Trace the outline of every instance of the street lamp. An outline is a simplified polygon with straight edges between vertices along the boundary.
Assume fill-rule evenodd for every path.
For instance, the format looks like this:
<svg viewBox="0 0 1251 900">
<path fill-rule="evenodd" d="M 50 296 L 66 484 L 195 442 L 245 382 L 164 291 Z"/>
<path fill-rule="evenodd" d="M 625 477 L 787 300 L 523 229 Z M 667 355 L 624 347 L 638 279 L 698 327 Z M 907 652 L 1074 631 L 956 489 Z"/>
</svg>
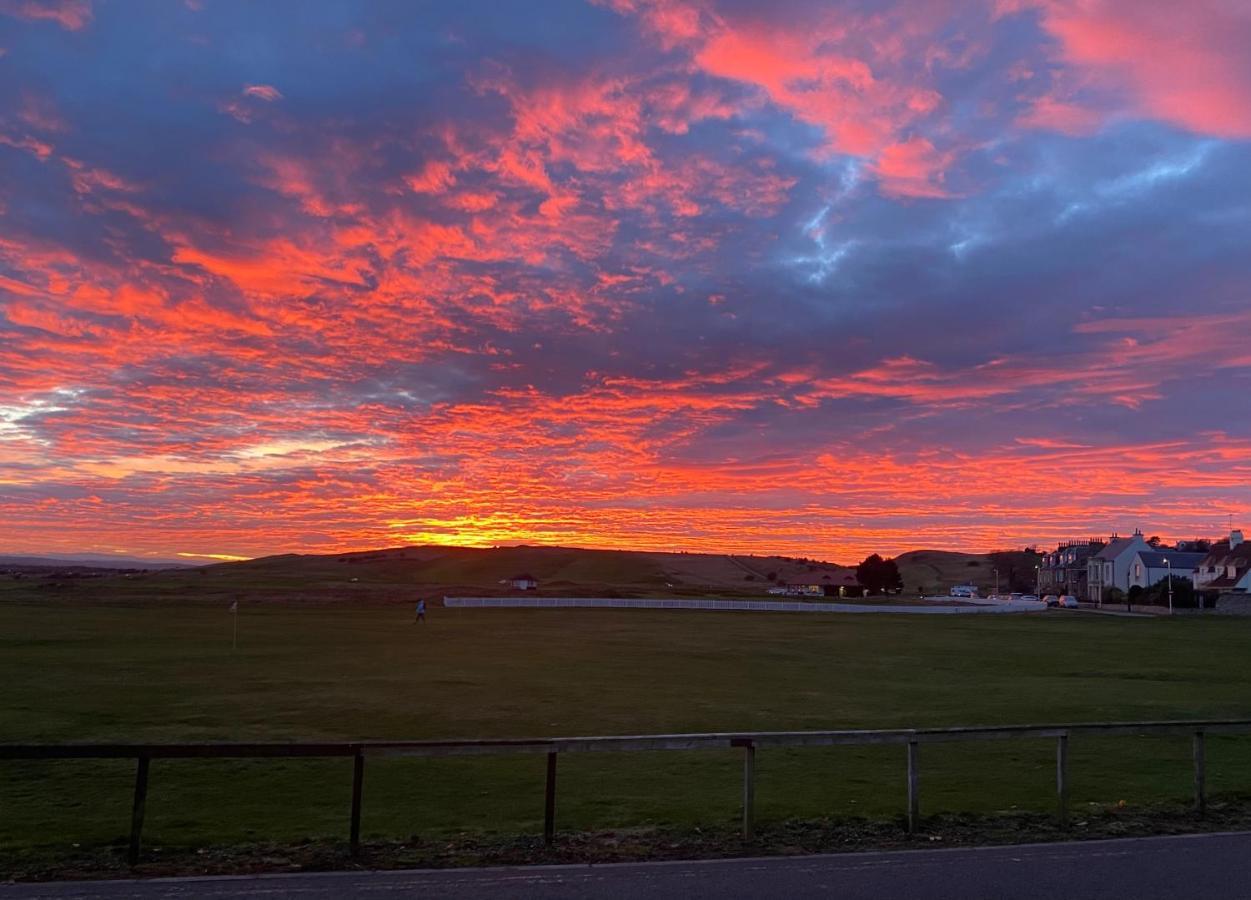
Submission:
<svg viewBox="0 0 1251 900">
<path fill-rule="evenodd" d="M 1166 557 L 1163 561 L 1166 567 L 1168 574 L 1168 602 L 1170 615 L 1173 615 L 1173 588 L 1171 572 L 1171 563 Z"/>
<path fill-rule="evenodd" d="M 997 598 L 999 594 L 999 570 L 994 567 L 993 571 L 995 578 L 995 594 Z"/>
</svg>

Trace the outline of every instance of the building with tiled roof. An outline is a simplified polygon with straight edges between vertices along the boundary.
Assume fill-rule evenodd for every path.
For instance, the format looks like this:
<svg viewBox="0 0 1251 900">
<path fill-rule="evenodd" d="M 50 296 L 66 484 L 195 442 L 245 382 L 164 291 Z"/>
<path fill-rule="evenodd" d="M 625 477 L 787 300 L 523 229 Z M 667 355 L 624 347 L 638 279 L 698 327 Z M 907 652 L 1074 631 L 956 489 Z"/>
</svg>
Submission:
<svg viewBox="0 0 1251 900">
<path fill-rule="evenodd" d="M 1158 550 L 1138 551 L 1132 562 L 1130 574 L 1130 586 L 1150 587 L 1171 576 L 1185 579 L 1191 581 L 1200 564 L 1206 558 L 1206 553 Z"/>
<path fill-rule="evenodd" d="M 1217 543 L 1200 562 L 1193 576 L 1195 590 L 1225 592 L 1251 592 L 1251 544 L 1246 541 L 1241 531 L 1233 530 L 1228 541 Z"/>
<path fill-rule="evenodd" d="M 1114 534 L 1103 548 L 1089 558 L 1087 563 L 1088 583 L 1088 598 L 1101 603 L 1112 589 L 1117 589 L 1127 592 L 1132 585 L 1131 575 L 1133 558 L 1140 552 L 1148 552 L 1154 550 L 1143 537 L 1141 531 L 1136 529 L 1131 537 L 1123 538 Z"/>
</svg>

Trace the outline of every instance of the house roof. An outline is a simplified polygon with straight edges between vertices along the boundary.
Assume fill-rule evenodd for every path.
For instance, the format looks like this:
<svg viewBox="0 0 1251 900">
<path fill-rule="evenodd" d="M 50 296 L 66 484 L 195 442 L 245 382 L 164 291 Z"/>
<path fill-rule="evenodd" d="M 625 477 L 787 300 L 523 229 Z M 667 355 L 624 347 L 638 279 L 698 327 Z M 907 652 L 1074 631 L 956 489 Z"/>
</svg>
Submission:
<svg viewBox="0 0 1251 900">
<path fill-rule="evenodd" d="M 532 575 L 528 574 L 519 574 L 514 576 L 509 580 L 514 581 L 538 581 Z"/>
<path fill-rule="evenodd" d="M 1166 561 L 1174 569 L 1178 570 L 1195 569 L 1205 559 L 1206 553 L 1180 552 L 1141 551 L 1137 554 L 1144 565 L 1150 568 L 1166 568 Z"/>
<path fill-rule="evenodd" d="M 1140 535 L 1136 535 L 1126 538 L 1116 538 L 1110 541 L 1107 546 L 1095 554 L 1094 558 L 1107 561 L 1115 559 L 1142 539 Z"/>
<path fill-rule="evenodd" d="M 1075 558 L 1072 563 L 1067 563 L 1061 560 L 1050 566 L 1045 562 L 1041 566 L 1045 568 L 1054 568 L 1066 566 L 1080 566 L 1084 569 L 1086 561 L 1099 549 L 1090 545 L 1072 545 L 1065 547 L 1060 547 L 1055 550 L 1049 551 L 1043 555 L 1044 560 L 1053 557 L 1062 557 L 1071 553 Z"/>
<path fill-rule="evenodd" d="M 1214 546 L 1201 562 L 1202 567 L 1225 567 L 1231 565 L 1237 570 L 1241 570 L 1251 567 L 1251 542 L 1244 542 L 1231 549 L 1226 541 Z"/>
</svg>

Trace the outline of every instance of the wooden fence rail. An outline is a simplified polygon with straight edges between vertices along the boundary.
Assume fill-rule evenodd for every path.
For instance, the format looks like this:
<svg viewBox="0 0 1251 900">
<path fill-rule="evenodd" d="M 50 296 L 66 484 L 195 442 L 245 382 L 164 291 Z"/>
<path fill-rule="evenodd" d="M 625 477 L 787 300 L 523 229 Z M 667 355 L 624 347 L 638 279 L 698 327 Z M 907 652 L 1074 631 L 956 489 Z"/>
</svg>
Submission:
<svg viewBox="0 0 1251 900">
<path fill-rule="evenodd" d="M 1206 809 L 1205 735 L 1251 733 L 1251 720 L 1117 722 L 916 729 L 706 733 L 482 740 L 368 741 L 339 743 L 37 744 L 0 744 L 0 760 L 131 759 L 137 762 L 128 857 L 131 866 L 139 861 L 151 761 L 158 759 L 353 758 L 353 774 L 349 836 L 352 854 L 359 852 L 365 760 L 370 757 L 432 757 L 530 753 L 545 753 L 544 838 L 549 845 L 555 836 L 557 758 L 562 753 L 743 749 L 742 832 L 750 840 L 754 832 L 756 750 L 761 748 L 878 745 L 897 744 L 906 746 L 907 821 L 909 830 L 917 830 L 920 820 L 920 745 L 926 743 L 1055 738 L 1057 814 L 1061 822 L 1067 822 L 1069 738 L 1088 736 L 1172 735 L 1192 738 L 1194 807 L 1200 814 Z"/>
</svg>

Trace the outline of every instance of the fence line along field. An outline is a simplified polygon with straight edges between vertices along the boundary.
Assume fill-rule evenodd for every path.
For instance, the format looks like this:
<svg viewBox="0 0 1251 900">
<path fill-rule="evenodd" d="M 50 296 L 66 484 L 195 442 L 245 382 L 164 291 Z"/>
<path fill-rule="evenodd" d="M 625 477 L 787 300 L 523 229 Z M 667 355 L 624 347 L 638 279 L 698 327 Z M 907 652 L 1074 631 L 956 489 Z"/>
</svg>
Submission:
<svg viewBox="0 0 1251 900">
<path fill-rule="evenodd" d="M 350 740 L 987 725 L 1039 722 L 1246 717 L 1251 623 L 1241 619 L 1122 619 L 1090 616 L 962 617 L 808 617 L 629 610 L 433 610 L 426 624 L 414 624 L 409 607 L 241 605 L 238 650 L 231 652 L 231 615 L 225 608 L 92 606 L 0 604 L 0 718 L 4 742 Z M 152 848 L 343 836 L 352 761 L 157 761 L 152 768 L 145 845 Z M 380 760 L 369 764 L 364 838 L 471 832 L 534 833 L 542 827 L 542 757 L 486 757 L 442 760 Z M 741 759 L 734 752 L 574 755 L 561 762 L 560 830 L 733 822 L 738 815 Z M 125 843 L 133 775 L 131 763 L 64 761 L 0 764 L 0 858 Z M 897 818 L 906 793 L 899 747 L 760 751 L 756 762 L 758 819 L 840 815 Z M 925 811 L 1050 810 L 1054 804 L 1054 746 L 1040 743 L 938 745 L 925 750 Z M 1190 796 L 1190 743 L 1162 737 L 1071 741 L 1071 803 L 1138 804 Z M 1208 784 L 1213 793 L 1251 790 L 1251 737 L 1209 739 Z"/>
</svg>

